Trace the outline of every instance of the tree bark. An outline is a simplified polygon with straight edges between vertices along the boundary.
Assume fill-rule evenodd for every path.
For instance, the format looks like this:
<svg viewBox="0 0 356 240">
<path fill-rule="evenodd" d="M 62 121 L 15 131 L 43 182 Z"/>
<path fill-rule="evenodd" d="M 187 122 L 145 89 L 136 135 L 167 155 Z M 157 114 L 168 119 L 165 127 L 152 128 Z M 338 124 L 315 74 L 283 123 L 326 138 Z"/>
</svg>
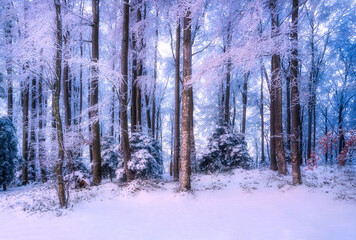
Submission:
<svg viewBox="0 0 356 240">
<path fill-rule="evenodd" d="M 272 93 L 271 98 L 271 102 L 275 103 L 270 107 L 274 107 L 270 110 L 274 112 L 274 118 L 273 122 L 274 128 L 274 133 L 276 152 L 277 158 L 278 170 L 279 174 L 287 175 L 285 174 L 287 173 L 285 155 L 283 143 L 282 110 L 282 89 L 281 82 L 280 55 L 276 53 L 272 55 L 271 64 L 271 74 L 272 72 L 271 81 L 271 89 Z M 277 1 L 273 0 L 270 2 L 272 25 L 272 38 L 278 36 L 279 32 L 279 22 L 277 8 Z"/>
<path fill-rule="evenodd" d="M 230 125 L 230 88 L 231 70 L 231 60 L 229 56 L 227 66 L 226 84 L 225 103 L 225 125 L 228 126 Z M 232 36 L 231 29 L 231 24 L 230 20 L 228 24 L 227 35 L 227 51 L 229 55 L 230 53 Z"/>
<path fill-rule="evenodd" d="M 243 139 L 245 139 L 246 127 L 247 108 L 247 97 L 248 81 L 250 73 L 250 72 L 246 73 L 245 72 L 244 77 L 243 87 L 242 96 L 243 109 L 242 124 L 242 131 L 241 131 L 243 135 Z"/>
<path fill-rule="evenodd" d="M 58 195 L 59 199 L 60 207 L 67 207 L 67 201 L 65 193 L 65 187 L 62 170 L 63 166 L 64 156 L 63 133 L 59 107 L 60 89 L 60 83 L 62 67 L 62 29 L 61 8 L 61 4 L 59 0 L 54 0 L 54 4 L 56 9 L 56 28 L 57 26 L 56 33 L 57 40 L 56 47 L 56 73 L 55 80 L 52 91 L 52 97 L 53 111 L 55 119 L 56 127 L 57 131 L 58 151 L 58 157 L 56 163 L 56 172 L 58 187 Z"/>
<path fill-rule="evenodd" d="M 299 99 L 298 76 L 298 20 L 299 0 L 293 0 L 292 26 L 292 35 L 291 33 L 292 41 L 292 49 L 291 72 L 291 84 L 292 90 L 291 94 L 292 104 L 292 134 L 291 138 L 292 146 L 292 177 L 294 185 L 301 184 L 301 177 L 299 156 L 300 152 L 299 150 L 300 146 L 299 136 L 300 128 L 300 106 Z"/>
<path fill-rule="evenodd" d="M 123 5 L 123 25 L 122 30 L 123 36 L 122 34 L 121 59 L 121 72 L 122 76 L 121 83 L 120 106 L 120 120 L 122 140 L 121 141 L 121 149 L 124 160 L 124 166 L 126 174 L 127 182 L 133 180 L 133 176 L 131 171 L 128 167 L 128 163 L 130 160 L 131 155 L 130 151 L 130 147 L 128 133 L 128 122 L 127 111 L 128 99 L 127 95 L 128 87 L 127 83 L 128 77 L 128 55 L 129 33 L 129 0 L 124 0 Z"/>
<path fill-rule="evenodd" d="M 154 84 L 152 98 L 152 137 L 155 138 L 155 124 L 156 106 L 156 90 L 157 76 L 157 72 L 158 54 L 158 5 L 156 5 L 156 22 L 155 39 L 155 43 L 154 62 Z"/>
<path fill-rule="evenodd" d="M 28 123 L 29 117 L 28 119 L 29 109 L 29 84 L 28 82 L 29 80 L 28 77 L 22 85 L 22 94 L 21 92 L 22 98 L 22 121 L 23 125 L 22 132 L 23 130 L 22 139 L 22 158 L 23 158 L 25 162 L 22 167 L 22 184 L 26 185 L 28 182 L 28 156 L 29 152 L 28 147 Z"/>
<path fill-rule="evenodd" d="M 177 181 L 179 180 L 179 175 L 180 143 L 180 85 L 180 36 L 181 34 L 180 21 L 179 19 L 177 23 L 176 34 L 175 65 L 175 108 L 174 129 L 174 165 L 173 163 L 174 167 L 173 166 L 174 172 L 174 180 Z"/>
<path fill-rule="evenodd" d="M 191 87 L 189 82 L 191 78 L 191 63 L 192 57 L 191 34 L 191 22 L 190 13 L 189 9 L 188 9 L 184 18 L 183 49 L 183 83 L 182 106 L 182 125 L 181 136 L 182 140 L 181 161 L 181 169 L 180 190 L 183 191 L 190 190 L 191 188 L 190 176 L 191 172 L 191 125 L 190 127 L 191 119 L 191 92 Z"/>
<path fill-rule="evenodd" d="M 264 80 L 263 75 L 262 62 L 262 58 L 260 62 L 261 68 L 261 79 L 260 96 L 260 109 L 261 127 L 261 163 L 263 163 L 265 162 L 265 158 L 264 141 L 264 104 L 263 99 L 264 101 L 263 84 Z"/>
<path fill-rule="evenodd" d="M 92 52 L 91 83 L 91 108 L 93 108 L 90 115 L 92 119 L 89 120 L 92 122 L 92 135 L 93 139 L 92 143 L 93 159 L 93 184 L 98 186 L 101 182 L 101 160 L 100 137 L 99 112 L 98 109 L 98 90 L 99 72 L 97 64 L 99 57 L 99 0 L 92 0 L 93 25 L 92 26 Z"/>
<path fill-rule="evenodd" d="M 36 128 L 35 123 L 37 119 L 37 111 L 36 106 L 37 106 L 36 102 L 37 96 L 36 92 L 37 90 L 37 82 L 35 77 L 32 77 L 31 90 L 31 121 L 30 134 L 29 155 L 29 165 L 30 169 L 29 173 L 30 173 L 29 179 L 35 181 L 36 179 L 36 163 L 35 165 L 36 157 Z"/>
</svg>

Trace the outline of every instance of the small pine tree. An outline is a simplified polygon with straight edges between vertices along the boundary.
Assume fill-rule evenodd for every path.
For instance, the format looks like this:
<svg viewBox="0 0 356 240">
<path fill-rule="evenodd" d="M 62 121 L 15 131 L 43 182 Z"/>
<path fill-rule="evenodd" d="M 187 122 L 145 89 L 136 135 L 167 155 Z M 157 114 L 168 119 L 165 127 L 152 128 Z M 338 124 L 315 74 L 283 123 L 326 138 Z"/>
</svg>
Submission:
<svg viewBox="0 0 356 240">
<path fill-rule="evenodd" d="M 4 190 L 6 190 L 6 186 L 13 180 L 15 174 L 16 168 L 19 162 L 19 158 L 17 154 L 18 150 L 17 146 L 18 144 L 18 140 L 16 136 L 16 130 L 13 124 L 8 117 L 1 117 L 0 120 L 0 178 L 0 185 L 2 185 Z"/>
<path fill-rule="evenodd" d="M 120 159 L 122 160 L 122 156 L 119 152 L 119 144 L 115 142 L 115 140 L 111 137 L 103 137 L 101 140 L 101 144 L 102 164 L 102 175 L 105 179 L 106 178 L 110 177 L 111 182 L 113 177 L 117 177 L 115 175 Z"/>
<path fill-rule="evenodd" d="M 134 178 L 147 179 L 157 178 L 161 178 L 163 173 L 163 162 L 160 145 L 158 141 L 147 135 L 142 133 L 133 133 L 130 139 L 131 157 L 130 161 L 128 162 L 128 166 L 132 171 Z M 117 171 L 116 172 L 118 179 L 122 180 L 126 179 L 124 167 L 124 163 L 122 158 L 120 158 Z"/>
<path fill-rule="evenodd" d="M 201 172 L 211 172 L 226 171 L 235 168 L 241 167 L 245 169 L 248 169 L 252 166 L 253 162 L 252 158 L 249 155 L 246 142 L 243 138 L 242 134 L 236 133 L 230 128 L 225 126 L 218 126 L 214 131 L 212 135 L 209 139 L 208 145 L 205 152 L 199 162 L 199 168 Z"/>
</svg>

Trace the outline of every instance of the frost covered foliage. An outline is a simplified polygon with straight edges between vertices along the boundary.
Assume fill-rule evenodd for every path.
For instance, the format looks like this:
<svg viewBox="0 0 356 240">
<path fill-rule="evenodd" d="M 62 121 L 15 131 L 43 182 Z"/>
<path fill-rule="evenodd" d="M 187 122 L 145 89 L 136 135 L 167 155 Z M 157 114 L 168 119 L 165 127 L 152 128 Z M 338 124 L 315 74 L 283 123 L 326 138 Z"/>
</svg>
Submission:
<svg viewBox="0 0 356 240">
<path fill-rule="evenodd" d="M 199 170 L 202 172 L 211 172 L 224 171 L 239 167 L 246 169 L 248 169 L 252 166 L 253 162 L 252 158 L 250 157 L 247 149 L 247 145 L 241 134 L 235 133 L 231 128 L 222 126 L 218 126 L 215 130 L 212 135 L 209 139 L 208 145 L 204 153 L 202 158 L 199 162 Z"/>
<path fill-rule="evenodd" d="M 132 171 L 134 178 L 146 179 L 157 178 L 161 178 L 163 171 L 163 161 L 161 153 L 161 148 L 158 141 L 149 136 L 142 133 L 133 133 L 130 139 L 131 157 L 128 166 Z M 124 168 L 123 159 L 121 158 L 118 165 L 118 169 L 116 173 L 118 179 L 122 180 L 126 179 Z"/>
<path fill-rule="evenodd" d="M 6 186 L 13 180 L 15 173 L 16 167 L 18 164 L 17 146 L 18 142 L 16 135 L 16 130 L 13 124 L 8 117 L 1 117 L 0 120 L 0 178 L 0 185 L 2 185 L 4 190 L 6 190 Z"/>
<path fill-rule="evenodd" d="M 104 178 L 108 178 L 108 176 L 111 180 L 115 175 L 120 159 L 122 159 L 119 149 L 119 144 L 111 137 L 105 137 L 101 139 L 101 143 L 102 163 L 102 174 Z"/>
</svg>

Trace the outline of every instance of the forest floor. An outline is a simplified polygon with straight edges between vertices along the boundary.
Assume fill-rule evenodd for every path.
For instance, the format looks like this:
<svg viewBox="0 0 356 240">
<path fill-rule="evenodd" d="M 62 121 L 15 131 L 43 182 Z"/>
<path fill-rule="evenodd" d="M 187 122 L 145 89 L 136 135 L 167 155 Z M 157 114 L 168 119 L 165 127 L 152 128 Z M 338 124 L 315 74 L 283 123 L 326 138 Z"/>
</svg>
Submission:
<svg viewBox="0 0 356 240">
<path fill-rule="evenodd" d="M 212 239 L 216 240 L 249 239 L 309 239 L 314 240 L 333 239 L 352 240 L 356 239 L 356 166 L 341 167 L 320 166 L 313 170 L 302 170 L 303 186 L 291 186 L 291 176 L 281 176 L 267 169 L 243 170 L 237 169 L 230 173 L 207 175 L 193 175 L 192 180 L 192 191 L 188 193 L 178 193 L 178 185 L 167 177 L 165 181 L 135 181 L 129 184 L 105 183 L 100 186 L 70 191 L 70 206 L 66 209 L 59 209 L 54 183 L 38 184 L 15 188 L 11 188 L 6 192 L 0 192 L 0 240 L 62 240 L 66 239 L 84 240 L 157 239 Z"/>
</svg>

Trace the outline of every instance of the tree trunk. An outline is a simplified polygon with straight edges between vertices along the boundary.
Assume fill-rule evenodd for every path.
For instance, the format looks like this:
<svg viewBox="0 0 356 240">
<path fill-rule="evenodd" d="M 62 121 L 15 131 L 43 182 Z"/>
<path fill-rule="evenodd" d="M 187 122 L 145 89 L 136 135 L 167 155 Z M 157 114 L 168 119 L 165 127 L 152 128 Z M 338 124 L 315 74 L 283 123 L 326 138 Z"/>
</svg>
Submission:
<svg viewBox="0 0 356 240">
<path fill-rule="evenodd" d="M 190 160 L 191 156 L 191 125 L 190 127 L 191 119 L 191 93 L 191 87 L 189 82 L 191 78 L 191 62 L 192 58 L 191 33 L 191 24 L 190 11 L 188 10 L 184 18 L 183 51 L 183 83 L 182 106 L 182 125 L 181 136 L 182 140 L 181 161 L 181 172 L 180 189 L 181 191 L 190 190 L 191 188 L 190 176 L 191 172 L 191 164 Z"/>
<path fill-rule="evenodd" d="M 227 66 L 226 84 L 225 103 L 225 122 L 226 126 L 229 126 L 230 124 L 230 88 L 231 70 L 231 60 L 229 56 Z M 230 53 L 232 36 L 231 29 L 231 22 L 228 23 L 227 36 L 227 51 L 229 55 Z"/>
<path fill-rule="evenodd" d="M 91 107 L 93 108 L 90 115 L 93 118 L 89 120 L 92 122 L 92 137 L 93 165 L 93 184 L 98 186 L 101 182 L 101 160 L 100 137 L 99 112 L 98 109 L 98 90 L 99 72 L 98 68 L 97 63 L 99 59 L 99 12 L 99 0 L 92 0 L 93 25 L 92 26 L 92 52 L 91 83 Z"/>
<path fill-rule="evenodd" d="M 27 184 L 28 182 L 28 156 L 29 152 L 28 147 L 28 123 L 29 117 L 28 119 L 29 109 L 29 84 L 28 82 L 29 80 L 28 77 L 22 85 L 22 94 L 21 92 L 22 98 L 22 121 L 23 125 L 22 132 L 23 130 L 22 139 L 22 158 L 23 158 L 25 162 L 22 167 L 22 184 Z"/>
<path fill-rule="evenodd" d="M 30 169 L 29 173 L 30 173 L 29 179 L 35 181 L 36 179 L 36 163 L 35 165 L 36 157 L 36 128 L 35 123 L 37 119 L 37 111 L 36 106 L 37 106 L 36 102 L 37 96 L 36 97 L 37 86 L 37 82 L 35 77 L 32 77 L 31 92 L 31 121 L 30 134 L 29 155 L 29 165 Z"/>
<path fill-rule="evenodd" d="M 292 177 L 294 185 L 301 184 L 301 176 L 299 159 L 300 159 L 299 143 L 300 121 L 300 106 L 299 99 L 298 76 L 298 20 L 299 0 L 293 0 L 292 26 L 292 31 L 291 35 L 292 39 L 292 49 L 291 72 L 291 82 L 292 90 L 291 94 L 292 104 L 292 134 L 291 138 L 292 142 Z"/>
<path fill-rule="evenodd" d="M 43 70 L 43 66 L 41 66 L 41 77 L 39 78 L 38 91 L 38 96 L 39 116 L 39 123 L 38 121 L 39 130 L 38 135 L 39 147 L 38 151 L 39 151 L 38 155 L 39 161 L 40 170 L 42 182 L 47 182 L 46 158 L 45 132 L 44 131 L 45 124 L 44 119 L 46 115 L 45 112 L 45 108 L 43 100 L 44 93 L 43 88 L 43 79 L 42 74 Z"/>
<path fill-rule="evenodd" d="M 133 178 L 131 170 L 128 167 L 128 163 L 130 160 L 131 155 L 130 151 L 130 147 L 128 133 L 128 122 L 127 111 L 128 99 L 127 95 L 128 87 L 127 83 L 128 77 L 128 55 L 129 33 L 129 0 L 124 0 L 123 5 L 123 25 L 122 30 L 123 36 L 122 34 L 121 59 L 121 70 L 122 78 L 121 83 L 120 106 L 120 116 L 121 134 L 122 138 L 121 143 L 121 149 L 124 160 L 124 166 L 126 174 L 127 181 L 131 181 Z"/>
<path fill-rule="evenodd" d="M 265 162 L 265 158 L 264 141 L 264 105 L 263 98 L 264 100 L 263 87 L 263 83 L 264 81 L 263 76 L 262 61 L 262 59 L 260 64 L 261 66 L 261 79 L 260 96 L 260 109 L 261 127 L 261 163 L 263 163 Z"/>
<path fill-rule="evenodd" d="M 136 111 L 137 103 L 137 66 L 137 58 L 136 39 L 136 35 L 135 31 L 132 31 L 132 78 L 131 85 L 132 83 L 131 92 L 131 133 L 133 133 L 136 131 L 137 117 L 137 109 Z M 131 12 L 133 12 L 133 8 L 131 8 Z"/>
<path fill-rule="evenodd" d="M 286 77 L 286 99 L 287 103 L 286 112 L 286 122 L 287 138 L 287 142 L 286 146 L 288 150 L 288 152 L 291 152 L 291 77 L 290 75 Z"/>
<path fill-rule="evenodd" d="M 270 107 L 274 107 L 270 110 L 274 112 L 274 121 L 273 119 L 274 131 L 275 145 L 277 158 L 278 170 L 279 174 L 287 175 L 285 174 L 287 173 L 285 155 L 283 143 L 282 110 L 282 92 L 281 79 L 280 58 L 280 54 L 273 54 L 271 61 L 271 71 L 272 75 L 271 78 L 271 92 L 272 90 L 271 100 L 274 104 Z M 277 8 L 276 4 L 276 0 L 272 0 L 270 4 L 271 11 L 272 27 L 272 37 L 277 36 L 279 31 L 279 22 Z"/>
<path fill-rule="evenodd" d="M 7 82 L 8 86 L 7 93 L 7 100 L 8 106 L 7 110 L 8 114 L 7 114 L 10 120 L 13 121 L 13 84 L 12 77 L 13 73 L 12 66 L 12 59 L 10 54 L 5 58 L 6 64 Z M 11 48 L 12 42 L 12 25 L 11 14 L 10 12 L 12 7 L 12 3 L 9 2 L 6 7 L 7 13 L 9 13 L 5 16 L 9 19 L 5 22 L 5 37 L 6 45 L 10 48 Z"/>
<path fill-rule="evenodd" d="M 246 124 L 247 108 L 247 97 L 248 81 L 250 73 L 250 72 L 244 74 L 244 79 L 242 95 L 243 110 L 242 123 L 242 131 L 241 131 L 243 135 L 243 139 L 245 139 L 246 128 Z"/>
<path fill-rule="evenodd" d="M 63 167 L 64 156 L 63 133 L 59 107 L 60 89 L 61 70 L 62 54 L 62 27 L 61 10 L 61 6 L 60 1 L 54 0 L 54 4 L 56 9 L 56 28 L 57 26 L 56 33 L 57 40 L 56 47 L 57 47 L 56 52 L 56 73 L 55 80 L 52 91 L 52 97 L 53 111 L 55 119 L 56 127 L 57 131 L 58 151 L 58 157 L 56 163 L 56 172 L 58 187 L 58 195 L 59 199 L 60 207 L 67 207 L 67 202 L 65 192 L 65 186 L 62 169 Z"/>
<path fill-rule="evenodd" d="M 180 143 L 180 85 L 180 36 L 181 34 L 180 21 L 179 19 L 177 23 L 176 34 L 176 47 L 175 52 L 176 50 L 175 59 L 175 107 L 174 128 L 174 164 L 174 168 L 173 166 L 174 172 L 174 180 L 177 181 L 179 180 L 179 175 Z"/>
<path fill-rule="evenodd" d="M 152 137 L 155 138 L 155 123 L 156 105 L 156 91 L 157 75 L 157 71 L 158 53 L 158 5 L 156 5 L 156 22 L 155 39 L 155 43 L 154 62 L 154 85 L 152 97 Z"/>
</svg>

